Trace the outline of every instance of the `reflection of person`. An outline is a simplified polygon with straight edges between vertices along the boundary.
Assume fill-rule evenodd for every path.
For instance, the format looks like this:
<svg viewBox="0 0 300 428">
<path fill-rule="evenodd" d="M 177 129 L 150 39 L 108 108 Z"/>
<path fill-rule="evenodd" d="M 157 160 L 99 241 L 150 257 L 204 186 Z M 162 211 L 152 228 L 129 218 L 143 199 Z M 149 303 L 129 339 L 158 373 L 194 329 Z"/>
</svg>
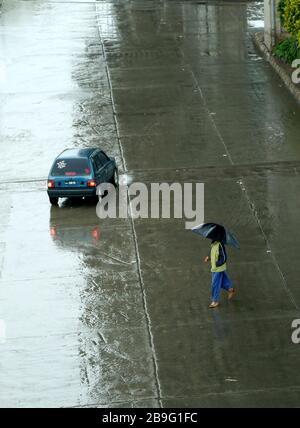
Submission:
<svg viewBox="0 0 300 428">
<path fill-rule="evenodd" d="M 225 341 L 227 337 L 231 335 L 231 322 L 228 320 L 222 318 L 221 313 L 220 311 L 212 311 L 213 328 L 214 338 L 220 342 L 224 342 Z"/>
<path fill-rule="evenodd" d="M 211 251 L 210 256 L 205 257 L 204 262 L 211 261 L 212 283 L 212 294 L 211 303 L 208 308 L 215 308 L 219 306 L 219 297 L 221 288 L 225 289 L 228 293 L 228 299 L 230 300 L 233 296 L 235 291 L 233 287 L 230 279 L 226 271 L 226 266 L 227 256 L 224 244 L 218 241 L 212 241 L 211 247 Z"/>
</svg>

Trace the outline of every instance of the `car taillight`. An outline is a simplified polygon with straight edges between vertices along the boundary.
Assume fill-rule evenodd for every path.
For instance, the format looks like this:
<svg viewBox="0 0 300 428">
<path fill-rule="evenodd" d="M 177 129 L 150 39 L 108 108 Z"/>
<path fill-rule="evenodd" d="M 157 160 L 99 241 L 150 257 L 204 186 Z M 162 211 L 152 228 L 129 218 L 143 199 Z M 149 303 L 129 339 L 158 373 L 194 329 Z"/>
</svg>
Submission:
<svg viewBox="0 0 300 428">
<path fill-rule="evenodd" d="M 87 185 L 89 187 L 96 187 L 96 183 L 95 180 L 88 180 Z"/>
<path fill-rule="evenodd" d="M 48 188 L 54 188 L 55 187 L 55 183 L 54 180 L 48 180 Z"/>
</svg>

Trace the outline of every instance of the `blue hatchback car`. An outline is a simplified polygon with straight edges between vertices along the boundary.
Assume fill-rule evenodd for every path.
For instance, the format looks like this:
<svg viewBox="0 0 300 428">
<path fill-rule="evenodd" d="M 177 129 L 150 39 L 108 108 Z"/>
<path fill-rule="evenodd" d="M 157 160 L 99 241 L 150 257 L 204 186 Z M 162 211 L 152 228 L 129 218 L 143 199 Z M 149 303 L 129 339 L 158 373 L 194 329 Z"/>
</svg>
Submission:
<svg viewBox="0 0 300 428">
<path fill-rule="evenodd" d="M 74 197 L 78 198 L 87 197 L 96 197 L 96 187 L 101 183 L 110 182 L 117 186 L 118 184 L 118 170 L 116 164 L 115 159 L 107 156 L 102 150 L 95 148 L 84 148 L 82 149 L 67 149 L 60 154 L 55 160 L 50 171 L 48 179 L 47 190 L 51 205 L 57 205 L 59 198 Z"/>
</svg>

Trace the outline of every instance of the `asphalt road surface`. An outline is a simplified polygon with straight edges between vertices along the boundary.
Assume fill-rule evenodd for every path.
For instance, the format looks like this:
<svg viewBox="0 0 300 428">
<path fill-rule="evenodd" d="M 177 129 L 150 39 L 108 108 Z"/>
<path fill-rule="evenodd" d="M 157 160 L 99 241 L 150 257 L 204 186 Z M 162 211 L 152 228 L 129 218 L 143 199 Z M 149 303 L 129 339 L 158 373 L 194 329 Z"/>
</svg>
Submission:
<svg viewBox="0 0 300 428">
<path fill-rule="evenodd" d="M 299 203 L 300 181 L 300 108 L 270 67 L 254 48 L 251 35 L 263 26 L 263 5 L 259 2 L 136 1 L 28 1 L 2 0 L 0 19 L 0 407 L 51 407 L 94 406 L 131 407 L 300 406 L 299 346 L 291 342 L 292 321 L 300 317 L 299 256 L 300 252 Z M 94 203 L 63 200 L 58 207 L 51 207 L 45 190 L 47 174 L 55 156 L 66 147 L 100 147 L 116 158 L 120 169 L 132 182 L 153 183 L 205 183 L 205 220 L 224 224 L 234 231 L 241 244 L 240 251 L 229 250 L 229 273 L 238 291 L 229 304 L 223 294 L 220 309 L 209 311 L 210 269 L 201 262 L 210 244 L 185 229 L 183 219 L 98 219 Z"/>
</svg>

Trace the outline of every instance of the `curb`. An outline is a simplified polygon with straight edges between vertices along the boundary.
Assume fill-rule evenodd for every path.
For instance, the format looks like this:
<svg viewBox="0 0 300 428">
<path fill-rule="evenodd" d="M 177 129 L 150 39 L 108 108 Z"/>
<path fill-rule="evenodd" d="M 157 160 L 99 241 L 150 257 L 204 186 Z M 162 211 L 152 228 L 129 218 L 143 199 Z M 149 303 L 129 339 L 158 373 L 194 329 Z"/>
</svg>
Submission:
<svg viewBox="0 0 300 428">
<path fill-rule="evenodd" d="M 258 32 L 253 35 L 254 42 L 256 46 L 261 52 L 277 73 L 281 78 L 289 90 L 300 104 L 300 85 L 293 84 L 291 77 L 292 69 L 289 70 L 287 66 L 278 59 L 272 55 L 264 43 L 264 36 L 262 32 Z"/>
</svg>

